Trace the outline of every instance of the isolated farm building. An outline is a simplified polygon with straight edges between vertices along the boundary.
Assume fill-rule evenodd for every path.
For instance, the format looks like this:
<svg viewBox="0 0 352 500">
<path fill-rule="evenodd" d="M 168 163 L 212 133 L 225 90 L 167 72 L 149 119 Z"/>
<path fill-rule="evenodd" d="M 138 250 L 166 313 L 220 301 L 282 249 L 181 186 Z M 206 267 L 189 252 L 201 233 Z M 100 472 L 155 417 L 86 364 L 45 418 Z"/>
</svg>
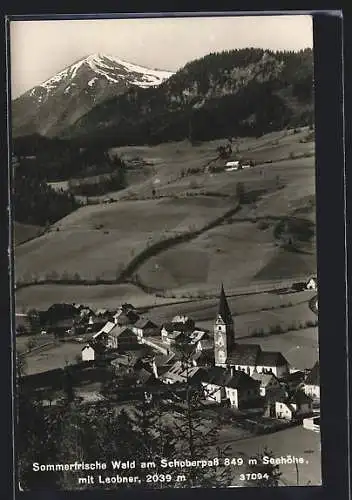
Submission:
<svg viewBox="0 0 352 500">
<path fill-rule="evenodd" d="M 318 287 L 317 282 L 317 278 L 315 276 L 311 276 L 313 277 L 310 277 L 306 284 L 306 288 L 310 290 L 317 290 Z"/>
<path fill-rule="evenodd" d="M 307 395 L 310 396 L 315 399 L 320 399 L 320 369 L 319 362 L 316 362 L 312 369 L 311 370 L 308 374 L 304 382 L 304 390 Z"/>
<path fill-rule="evenodd" d="M 260 396 L 264 397 L 269 393 L 271 393 L 279 388 L 280 388 L 280 383 L 278 379 L 272 374 L 254 372 L 251 376 L 252 379 L 258 381 L 260 384 Z"/>
<path fill-rule="evenodd" d="M 289 371 L 289 366 L 288 362 L 280 352 L 268 351 L 263 351 L 259 344 L 240 344 L 235 341 L 235 335 L 234 324 L 232 316 L 224 290 L 223 285 L 221 288 L 218 311 L 214 324 L 214 351 L 215 365 L 222 367 L 232 367 L 233 369 L 243 371 L 251 376 L 254 371 L 261 373 L 272 373 L 278 378 L 285 376 Z"/>
<path fill-rule="evenodd" d="M 204 395 L 206 400 L 219 403 L 227 403 L 234 408 L 240 408 L 245 404 L 257 402 L 260 395 L 260 383 L 241 371 L 231 371 L 231 370 L 219 367 L 214 367 L 206 371 L 206 375 L 202 381 L 202 385 L 204 390 Z"/>
<path fill-rule="evenodd" d="M 228 171 L 237 170 L 241 167 L 240 162 L 241 161 L 228 161 L 225 165 L 225 169 Z"/>
<path fill-rule="evenodd" d="M 143 317 L 140 317 L 132 327 L 131 327 L 133 332 L 137 335 L 139 339 L 142 339 L 144 336 L 148 336 L 159 335 L 160 331 L 160 330 L 156 324 L 147 318 Z"/>
</svg>

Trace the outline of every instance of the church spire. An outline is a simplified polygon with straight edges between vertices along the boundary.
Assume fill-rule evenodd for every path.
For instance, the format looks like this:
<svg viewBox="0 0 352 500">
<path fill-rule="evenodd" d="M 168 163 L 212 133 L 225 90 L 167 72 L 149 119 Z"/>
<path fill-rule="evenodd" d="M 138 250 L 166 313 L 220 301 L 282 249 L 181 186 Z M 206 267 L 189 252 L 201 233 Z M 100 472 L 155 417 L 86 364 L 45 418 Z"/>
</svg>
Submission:
<svg viewBox="0 0 352 500">
<path fill-rule="evenodd" d="M 232 321 L 233 322 L 231 313 L 225 293 L 224 288 L 222 282 L 221 287 L 218 314 L 221 318 L 225 324 L 232 324 Z"/>
</svg>

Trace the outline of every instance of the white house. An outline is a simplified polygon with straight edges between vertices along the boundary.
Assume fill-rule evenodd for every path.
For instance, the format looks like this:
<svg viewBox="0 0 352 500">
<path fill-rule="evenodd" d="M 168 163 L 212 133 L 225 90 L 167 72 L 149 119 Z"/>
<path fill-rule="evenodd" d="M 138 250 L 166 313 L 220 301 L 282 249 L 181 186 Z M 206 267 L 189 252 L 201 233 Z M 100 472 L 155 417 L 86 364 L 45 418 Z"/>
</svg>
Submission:
<svg viewBox="0 0 352 500">
<path fill-rule="evenodd" d="M 96 353 L 95 352 L 94 348 L 88 344 L 84 346 L 81 351 L 81 355 L 82 361 L 90 361 L 95 360 Z"/>
<path fill-rule="evenodd" d="M 310 414 L 312 411 L 312 401 L 310 397 L 306 396 L 304 392 L 298 391 L 296 395 L 291 400 L 287 401 L 275 401 L 275 412 L 276 418 L 280 418 L 290 420 L 304 416 Z"/>
<path fill-rule="evenodd" d="M 309 290 L 317 290 L 317 278 L 315 277 L 310 277 L 306 284 L 306 288 Z"/>
<path fill-rule="evenodd" d="M 319 362 L 316 362 L 316 363 L 311 370 L 307 376 L 305 381 L 304 382 L 304 392 L 309 396 L 313 398 L 313 399 L 320 400 L 320 371 Z"/>
<path fill-rule="evenodd" d="M 237 170 L 239 169 L 240 163 L 239 161 L 230 161 L 226 163 L 225 167 L 226 171 L 230 171 Z"/>
<path fill-rule="evenodd" d="M 303 421 L 303 427 L 308 430 L 319 433 L 320 431 L 320 416 L 311 416 L 313 417 L 305 418 Z"/>
<path fill-rule="evenodd" d="M 207 371 L 206 376 L 202 381 L 204 396 L 207 401 L 212 401 L 217 403 L 221 403 L 226 401 L 234 408 L 239 408 L 243 402 L 256 401 L 260 394 L 259 389 L 259 382 L 254 380 L 242 371 L 233 371 L 218 367 L 214 367 Z"/>
</svg>

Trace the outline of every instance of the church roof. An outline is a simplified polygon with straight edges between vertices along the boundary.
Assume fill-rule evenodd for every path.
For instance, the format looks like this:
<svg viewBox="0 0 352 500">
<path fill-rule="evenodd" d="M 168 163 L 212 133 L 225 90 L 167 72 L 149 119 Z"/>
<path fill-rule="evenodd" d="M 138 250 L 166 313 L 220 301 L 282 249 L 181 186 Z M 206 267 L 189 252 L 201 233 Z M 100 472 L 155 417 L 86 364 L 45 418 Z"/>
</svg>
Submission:
<svg viewBox="0 0 352 500">
<path fill-rule="evenodd" d="M 222 319 L 225 323 L 232 323 L 232 316 L 224 290 L 223 285 L 221 285 L 221 289 L 219 303 L 218 315 L 220 315 Z"/>
<path fill-rule="evenodd" d="M 243 365 L 256 366 L 258 358 L 261 352 L 261 347 L 257 344 L 236 344 L 232 350 L 229 354 L 227 359 L 227 363 L 231 365 Z"/>
<path fill-rule="evenodd" d="M 261 366 L 272 367 L 272 366 L 277 367 L 284 366 L 288 364 L 287 360 L 285 358 L 280 352 L 270 351 L 261 351 L 261 352 L 258 357 L 257 361 L 257 365 Z"/>
</svg>

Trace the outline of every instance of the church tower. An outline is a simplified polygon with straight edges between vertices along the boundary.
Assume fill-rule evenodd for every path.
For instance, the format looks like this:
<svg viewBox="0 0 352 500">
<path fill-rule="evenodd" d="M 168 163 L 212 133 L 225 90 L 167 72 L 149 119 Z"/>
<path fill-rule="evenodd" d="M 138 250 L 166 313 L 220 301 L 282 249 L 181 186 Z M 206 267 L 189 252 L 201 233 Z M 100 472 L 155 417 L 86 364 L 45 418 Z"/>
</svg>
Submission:
<svg viewBox="0 0 352 500">
<path fill-rule="evenodd" d="M 231 313 L 224 290 L 223 285 L 221 285 L 221 288 L 218 311 L 214 327 L 214 350 L 215 366 L 226 366 L 227 357 L 233 348 L 235 343 L 234 325 Z"/>
</svg>

